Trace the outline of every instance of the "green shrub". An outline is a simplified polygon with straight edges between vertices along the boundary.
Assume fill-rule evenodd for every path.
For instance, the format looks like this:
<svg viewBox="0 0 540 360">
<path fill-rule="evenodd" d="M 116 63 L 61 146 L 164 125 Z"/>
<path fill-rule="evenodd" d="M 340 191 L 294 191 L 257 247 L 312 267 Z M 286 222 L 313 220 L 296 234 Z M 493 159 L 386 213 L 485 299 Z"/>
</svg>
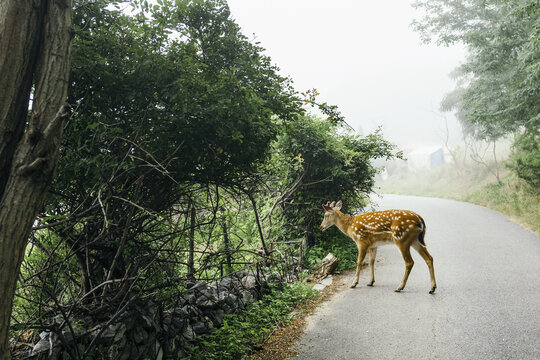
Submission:
<svg viewBox="0 0 540 360">
<path fill-rule="evenodd" d="M 316 296 L 317 292 L 305 284 L 297 283 L 286 286 L 283 290 L 274 289 L 261 300 L 253 303 L 245 313 L 225 315 L 223 326 L 211 333 L 201 337 L 201 345 L 190 355 L 191 359 L 219 360 L 238 359 L 253 352 L 254 347 L 263 343 L 267 337 L 277 325 L 285 323 L 292 319 L 292 311 L 295 306 L 308 301 Z"/>
<path fill-rule="evenodd" d="M 354 241 L 339 232 L 339 230 L 333 228 L 327 231 L 335 231 L 336 235 L 331 237 L 327 240 L 320 241 L 308 250 L 306 256 L 306 266 L 311 269 L 317 264 L 321 262 L 324 257 L 329 253 L 334 254 L 339 260 L 337 271 L 347 270 L 355 267 L 358 255 L 358 251 Z"/>
<path fill-rule="evenodd" d="M 528 182 L 530 185 L 538 187 L 540 186 L 540 132 L 529 131 L 517 137 L 514 143 L 513 150 L 509 167 L 521 178 Z"/>
</svg>

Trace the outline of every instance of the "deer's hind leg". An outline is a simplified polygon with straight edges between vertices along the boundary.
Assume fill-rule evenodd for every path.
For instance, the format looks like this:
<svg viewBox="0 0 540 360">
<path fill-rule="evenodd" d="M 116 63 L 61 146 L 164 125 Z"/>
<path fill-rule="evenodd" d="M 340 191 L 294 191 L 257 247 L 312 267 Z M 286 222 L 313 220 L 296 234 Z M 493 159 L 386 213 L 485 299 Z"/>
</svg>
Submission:
<svg viewBox="0 0 540 360">
<path fill-rule="evenodd" d="M 414 264 L 414 262 L 410 253 L 410 246 L 408 245 L 402 244 L 398 244 L 398 246 L 402 254 L 403 258 L 405 262 L 405 271 L 404 276 L 401 283 L 395 291 L 395 292 L 399 292 L 403 290 L 406 285 L 410 272 Z"/>
<path fill-rule="evenodd" d="M 436 282 L 434 273 L 433 258 L 428 251 L 426 247 L 422 245 L 417 241 L 415 241 L 412 245 L 415 250 L 419 253 L 426 263 L 429 269 L 431 282 L 431 287 L 429 293 L 432 294 L 434 293 L 437 286 L 436 287 Z"/>
<path fill-rule="evenodd" d="M 374 274 L 374 267 L 377 251 L 377 247 L 373 247 L 369 249 L 369 262 L 371 274 L 371 279 L 369 283 L 367 285 L 372 287 L 375 281 Z"/>
</svg>

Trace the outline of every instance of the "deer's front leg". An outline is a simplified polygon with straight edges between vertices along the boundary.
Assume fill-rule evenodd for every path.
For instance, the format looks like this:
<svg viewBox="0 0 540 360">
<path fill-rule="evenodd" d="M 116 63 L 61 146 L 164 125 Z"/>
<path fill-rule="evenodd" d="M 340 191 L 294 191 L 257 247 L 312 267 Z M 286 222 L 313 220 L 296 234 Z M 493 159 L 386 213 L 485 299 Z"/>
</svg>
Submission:
<svg viewBox="0 0 540 360">
<path fill-rule="evenodd" d="M 350 288 L 354 288 L 358 284 L 361 265 L 366 255 L 367 249 L 368 248 L 360 245 L 359 248 L 356 270 L 355 278 L 353 283 Z"/>
</svg>

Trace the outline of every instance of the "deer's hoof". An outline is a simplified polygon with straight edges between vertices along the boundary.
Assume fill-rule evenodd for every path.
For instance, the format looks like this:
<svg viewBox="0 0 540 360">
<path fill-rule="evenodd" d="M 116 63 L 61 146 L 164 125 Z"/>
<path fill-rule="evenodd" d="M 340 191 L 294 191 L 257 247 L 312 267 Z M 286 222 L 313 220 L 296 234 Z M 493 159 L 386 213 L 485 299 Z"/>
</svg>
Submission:
<svg viewBox="0 0 540 360">
<path fill-rule="evenodd" d="M 372 287 L 373 287 L 374 282 L 371 282 L 366 285 Z"/>
<path fill-rule="evenodd" d="M 351 284 L 350 288 L 355 288 L 357 284 L 358 283 L 355 283 Z"/>
<path fill-rule="evenodd" d="M 397 288 L 399 289 L 394 290 L 394 292 L 398 292 L 398 293 L 402 291 L 402 289 L 401 289 Z"/>
</svg>

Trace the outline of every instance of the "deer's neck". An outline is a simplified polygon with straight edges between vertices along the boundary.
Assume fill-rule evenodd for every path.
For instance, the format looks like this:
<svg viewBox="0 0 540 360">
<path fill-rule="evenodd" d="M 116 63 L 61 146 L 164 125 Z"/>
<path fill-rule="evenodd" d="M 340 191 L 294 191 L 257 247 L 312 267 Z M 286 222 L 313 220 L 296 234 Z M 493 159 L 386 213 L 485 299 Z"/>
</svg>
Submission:
<svg viewBox="0 0 540 360">
<path fill-rule="evenodd" d="M 354 218 L 343 213 L 336 209 L 336 213 L 337 217 L 335 221 L 335 225 L 346 235 L 349 236 L 348 230 Z"/>
</svg>

